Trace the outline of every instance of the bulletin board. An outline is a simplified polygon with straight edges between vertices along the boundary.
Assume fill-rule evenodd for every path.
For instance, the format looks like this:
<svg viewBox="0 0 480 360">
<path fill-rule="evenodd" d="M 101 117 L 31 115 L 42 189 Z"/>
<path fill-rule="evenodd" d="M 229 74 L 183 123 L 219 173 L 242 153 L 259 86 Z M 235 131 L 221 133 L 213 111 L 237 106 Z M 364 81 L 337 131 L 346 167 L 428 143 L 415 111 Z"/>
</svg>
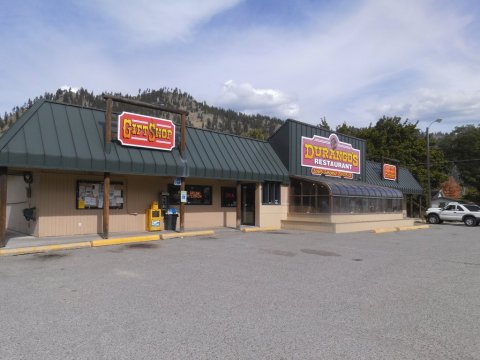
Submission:
<svg viewBox="0 0 480 360">
<path fill-rule="evenodd" d="M 103 200 L 104 196 L 103 191 L 103 182 L 95 181 L 77 181 L 76 192 L 76 209 L 99 209 L 103 208 Z M 122 209 L 125 201 L 124 194 L 124 186 L 122 182 L 110 182 L 109 207 L 111 209 Z"/>
</svg>

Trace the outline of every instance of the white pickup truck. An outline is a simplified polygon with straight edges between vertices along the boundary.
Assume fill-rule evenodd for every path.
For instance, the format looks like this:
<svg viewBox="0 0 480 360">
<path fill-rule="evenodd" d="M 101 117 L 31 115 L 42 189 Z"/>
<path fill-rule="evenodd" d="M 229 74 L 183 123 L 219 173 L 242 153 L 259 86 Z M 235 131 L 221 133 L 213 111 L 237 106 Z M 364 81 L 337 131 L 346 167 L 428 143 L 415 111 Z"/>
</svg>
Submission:
<svg viewBox="0 0 480 360">
<path fill-rule="evenodd" d="M 444 221 L 459 221 L 463 222 L 467 226 L 474 226 L 479 225 L 480 221 L 480 206 L 476 205 L 463 204 L 456 202 L 449 202 L 446 207 L 442 208 L 431 208 L 427 209 L 426 214 L 426 218 L 428 223 L 433 224 L 440 224 Z"/>
</svg>

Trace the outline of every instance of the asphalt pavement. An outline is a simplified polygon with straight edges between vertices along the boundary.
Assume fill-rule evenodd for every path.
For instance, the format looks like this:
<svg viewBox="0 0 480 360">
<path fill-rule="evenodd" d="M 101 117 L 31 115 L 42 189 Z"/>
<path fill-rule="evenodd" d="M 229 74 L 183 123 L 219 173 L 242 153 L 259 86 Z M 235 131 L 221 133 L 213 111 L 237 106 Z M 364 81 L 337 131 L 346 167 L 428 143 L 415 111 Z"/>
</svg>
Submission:
<svg viewBox="0 0 480 360">
<path fill-rule="evenodd" d="M 208 236 L 45 253 L 0 258 L 0 359 L 436 359 L 480 359 L 480 227 L 468 228 L 463 225 L 441 224 L 429 229 L 388 233 L 327 234 L 295 231 L 278 231 L 247 233 L 230 230 Z"/>
</svg>

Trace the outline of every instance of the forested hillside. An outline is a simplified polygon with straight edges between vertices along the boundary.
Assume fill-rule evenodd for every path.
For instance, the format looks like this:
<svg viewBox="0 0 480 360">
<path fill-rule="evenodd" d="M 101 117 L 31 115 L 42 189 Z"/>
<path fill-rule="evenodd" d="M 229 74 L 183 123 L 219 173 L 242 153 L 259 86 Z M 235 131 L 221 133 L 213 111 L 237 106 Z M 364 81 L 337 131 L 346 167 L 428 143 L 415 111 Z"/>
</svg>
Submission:
<svg viewBox="0 0 480 360">
<path fill-rule="evenodd" d="M 114 93 L 112 94 L 145 102 L 188 111 L 189 115 L 187 119 L 189 125 L 239 135 L 244 135 L 259 138 L 266 138 L 274 132 L 283 122 L 279 119 L 261 115 L 249 115 L 208 105 L 204 102 L 198 102 L 190 95 L 177 89 L 162 88 L 158 90 L 147 89 L 143 90 L 139 89 L 138 94 L 133 96 L 128 94 Z M 46 93 L 32 100 L 30 99 L 22 106 L 15 107 L 11 113 L 6 113 L 0 117 L 0 134 L 8 128 L 36 101 L 42 98 L 81 106 L 105 109 L 105 102 L 101 96 L 82 88 L 77 91 L 59 89 L 54 93 Z M 139 107 L 114 103 L 114 111 L 118 112 L 125 111 L 139 111 Z M 172 114 L 146 109 L 141 109 L 141 113 L 171 119 Z"/>
</svg>

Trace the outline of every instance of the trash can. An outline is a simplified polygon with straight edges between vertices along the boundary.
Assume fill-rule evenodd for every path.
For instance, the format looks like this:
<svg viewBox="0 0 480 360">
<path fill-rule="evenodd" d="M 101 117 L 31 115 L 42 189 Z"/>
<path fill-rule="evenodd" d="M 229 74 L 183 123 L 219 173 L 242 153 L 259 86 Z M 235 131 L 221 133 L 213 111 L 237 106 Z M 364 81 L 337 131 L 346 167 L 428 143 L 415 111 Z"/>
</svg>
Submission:
<svg viewBox="0 0 480 360">
<path fill-rule="evenodd" d="M 165 214 L 164 217 L 164 229 L 167 230 L 171 230 L 175 231 L 176 230 L 176 226 L 178 215 L 179 214 Z"/>
</svg>

